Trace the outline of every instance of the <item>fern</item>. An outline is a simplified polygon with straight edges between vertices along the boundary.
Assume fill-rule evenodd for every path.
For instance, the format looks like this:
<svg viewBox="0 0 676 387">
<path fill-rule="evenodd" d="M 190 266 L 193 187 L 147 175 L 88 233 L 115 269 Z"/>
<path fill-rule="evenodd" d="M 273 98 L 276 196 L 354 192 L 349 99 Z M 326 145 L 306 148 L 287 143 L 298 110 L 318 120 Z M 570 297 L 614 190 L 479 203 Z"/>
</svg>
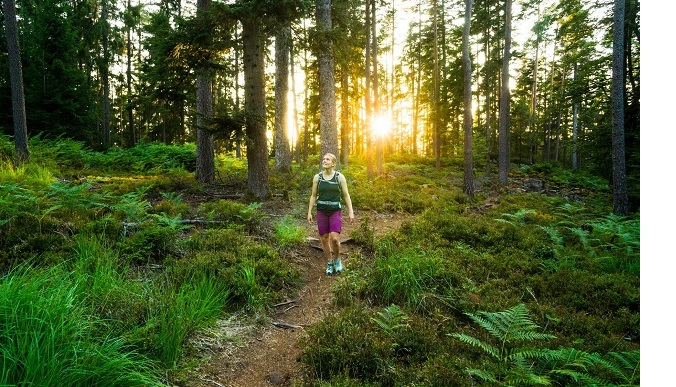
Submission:
<svg viewBox="0 0 676 387">
<path fill-rule="evenodd" d="M 555 228 L 547 226 L 540 226 L 542 225 L 538 226 L 538 227 L 547 233 L 552 241 L 555 245 L 557 247 L 563 247 L 564 241 L 558 230 Z"/>
<path fill-rule="evenodd" d="M 522 341 L 528 343 L 534 340 L 548 340 L 556 337 L 535 331 L 540 327 L 531 320 L 530 313 L 523 303 L 505 311 L 494 313 L 480 311 L 476 314 L 466 313 L 470 318 L 491 334 L 497 343 L 489 343 L 465 334 L 456 333 L 451 335 L 464 343 L 480 349 L 495 360 L 485 363 L 483 369 L 467 368 L 465 373 L 479 378 L 483 381 L 505 386 L 540 385 L 566 385 L 597 386 L 612 385 L 611 381 L 605 380 L 593 374 L 600 366 L 612 374 L 625 386 L 633 386 L 638 380 L 638 351 L 629 353 L 610 353 L 606 359 L 595 353 L 590 353 L 570 348 L 550 349 L 519 345 Z"/>
<path fill-rule="evenodd" d="M 402 311 L 398 305 L 394 304 L 385 308 L 383 312 L 379 312 L 377 313 L 380 318 L 371 318 L 371 320 L 377 324 L 381 328 L 386 332 L 390 334 L 399 329 L 406 327 L 407 325 L 408 316 Z"/>
<path fill-rule="evenodd" d="M 521 341 L 541 339 L 551 339 L 556 337 L 552 335 L 534 332 L 539 326 L 532 321 L 530 317 L 530 312 L 524 304 L 520 304 L 505 311 L 492 313 L 480 311 L 477 315 L 467 313 L 468 316 L 500 341 L 501 353 L 500 358 L 505 359 L 509 345 L 517 341 Z"/>
<path fill-rule="evenodd" d="M 640 352 L 638 350 L 630 352 L 620 352 L 622 353 L 612 352 L 608 353 L 606 357 L 597 361 L 601 366 L 612 373 L 620 383 L 621 386 L 638 386 L 640 377 Z"/>
<path fill-rule="evenodd" d="M 509 224 L 515 227 L 517 223 L 524 223 L 528 215 L 536 213 L 536 211 L 531 209 L 521 209 L 514 214 L 503 213 L 501 216 L 507 219 L 494 219 L 495 221 Z"/>
</svg>

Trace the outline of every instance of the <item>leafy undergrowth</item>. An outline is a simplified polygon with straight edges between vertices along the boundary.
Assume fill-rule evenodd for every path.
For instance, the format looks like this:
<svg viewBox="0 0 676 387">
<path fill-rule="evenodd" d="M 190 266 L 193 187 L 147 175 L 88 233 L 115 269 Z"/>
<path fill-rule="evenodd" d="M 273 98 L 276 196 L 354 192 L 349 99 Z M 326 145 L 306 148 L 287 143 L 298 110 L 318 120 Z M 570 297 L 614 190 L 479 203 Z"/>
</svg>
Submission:
<svg viewBox="0 0 676 387">
<path fill-rule="evenodd" d="M 292 226 L 279 223 L 280 234 L 268 231 L 270 221 L 257 203 L 214 198 L 183 200 L 199 192 L 187 165 L 176 164 L 181 148 L 147 144 L 128 151 L 112 150 L 105 155 L 89 151 L 67 140 L 31 141 L 32 163 L 14 168 L 8 156 L 0 159 L 0 323 L 2 327 L 0 346 L 4 361 L 0 377 L 0 385 L 164 385 L 190 365 L 190 339 L 227 315 L 236 312 L 254 320 L 264 318 L 266 308 L 284 298 L 300 284 L 300 273 L 280 256 L 278 247 L 300 242 Z M 155 156 L 164 151 L 173 162 Z"/>
<path fill-rule="evenodd" d="M 412 214 L 409 223 L 379 239 L 367 214 L 351 236 L 361 246 L 348 256 L 349 268 L 336 282 L 335 301 L 341 312 L 308 329 L 303 359 L 315 376 L 303 384 L 343 386 L 576 384 L 637 385 L 640 335 L 639 260 L 639 213 L 627 219 L 611 215 L 607 185 L 595 178 L 570 173 L 551 165 L 515 170 L 514 186 L 501 190 L 477 180 L 477 202 L 469 202 L 462 192 L 461 160 L 447 160 L 439 170 L 431 159 L 406 157 L 388 161 L 379 176 L 369 181 L 363 162 L 354 159 L 344 171 L 355 207 L 361 212 L 394 211 Z M 268 307 L 299 287 L 300 275 L 280 254 L 304 241 L 296 222 L 302 222 L 317 159 L 287 175 L 270 174 L 270 185 L 295 211 L 273 220 L 261 211 L 261 202 L 227 200 L 205 195 L 192 176 L 194 149 L 153 144 L 101 154 L 66 140 L 31 140 L 32 162 L 16 169 L 9 161 L 10 140 L 2 138 L 0 146 L 0 228 L 0 327 L 0 348 L 6 360 L 0 379 L 2 386 L 38 383 L 47 374 L 53 384 L 71 385 L 75 374 L 86 385 L 164 385 L 172 376 L 192 366 L 190 339 L 228 314 L 245 311 L 254 319 L 263 318 Z M 241 191 L 247 175 L 243 161 L 222 155 L 217 161 L 221 189 Z M 552 190 L 529 193 L 518 185 L 521 178 L 541 178 Z"/>
<path fill-rule="evenodd" d="M 574 201 L 538 193 L 506 193 L 481 211 L 448 198 L 441 198 L 398 230 L 377 242 L 368 237 L 372 225 L 364 224 L 353 235 L 364 247 L 350 257 L 351 269 L 337 282 L 334 301 L 343 309 L 338 315 L 312 327 L 305 343 L 307 350 L 303 360 L 314 370 L 315 379 L 306 385 L 462 385 L 490 384 L 499 385 L 639 385 L 640 307 L 639 277 L 640 273 L 639 217 L 624 218 L 609 214 L 607 205 L 599 206 L 596 199 L 585 203 L 584 196 Z"/>
</svg>

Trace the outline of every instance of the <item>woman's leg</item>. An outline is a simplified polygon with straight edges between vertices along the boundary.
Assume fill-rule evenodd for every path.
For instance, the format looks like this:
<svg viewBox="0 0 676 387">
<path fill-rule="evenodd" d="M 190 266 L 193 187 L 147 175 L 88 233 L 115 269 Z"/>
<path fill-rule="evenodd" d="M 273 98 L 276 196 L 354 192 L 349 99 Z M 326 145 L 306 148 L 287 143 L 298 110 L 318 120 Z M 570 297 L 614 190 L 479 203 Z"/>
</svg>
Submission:
<svg viewBox="0 0 676 387">
<path fill-rule="evenodd" d="M 326 214 L 320 211 L 317 211 L 317 220 L 319 237 L 322 247 L 324 259 L 325 259 L 327 263 L 326 274 L 331 276 L 334 272 L 333 261 L 331 250 L 330 233 L 330 220 L 329 218 L 330 214 Z"/>
<path fill-rule="evenodd" d="M 336 211 L 329 217 L 330 241 L 331 247 L 333 254 L 333 267 L 336 274 L 340 273 L 343 269 L 342 262 L 340 256 L 340 235 L 342 231 L 342 214 L 340 211 Z"/>
<path fill-rule="evenodd" d="M 339 258 L 340 256 L 340 233 L 336 232 L 330 232 L 329 234 L 329 238 L 328 238 L 330 242 L 331 250 L 333 253 L 333 258 Z"/>
<path fill-rule="evenodd" d="M 331 253 L 332 249 L 332 245 L 330 241 L 330 233 L 320 234 L 320 240 L 322 247 L 325 260 L 328 261 L 332 260 L 332 255 Z"/>
</svg>

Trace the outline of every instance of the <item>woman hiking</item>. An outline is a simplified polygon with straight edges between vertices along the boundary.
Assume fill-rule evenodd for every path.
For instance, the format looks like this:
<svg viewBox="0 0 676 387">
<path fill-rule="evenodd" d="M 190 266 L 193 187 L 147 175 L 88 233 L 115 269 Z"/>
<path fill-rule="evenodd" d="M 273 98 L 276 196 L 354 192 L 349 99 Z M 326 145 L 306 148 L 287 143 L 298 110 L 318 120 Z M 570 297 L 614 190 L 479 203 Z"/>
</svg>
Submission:
<svg viewBox="0 0 676 387">
<path fill-rule="evenodd" d="M 343 267 L 340 256 L 340 235 L 342 228 L 341 195 L 347 205 L 349 222 L 354 222 L 354 214 L 351 199 L 349 194 L 345 177 L 335 170 L 337 160 L 335 155 L 328 153 L 322 157 L 322 171 L 314 176 L 307 217 L 309 224 L 313 221 L 312 213 L 313 207 L 317 205 L 317 225 L 324 256 L 327 262 L 326 275 L 341 274 Z"/>
</svg>

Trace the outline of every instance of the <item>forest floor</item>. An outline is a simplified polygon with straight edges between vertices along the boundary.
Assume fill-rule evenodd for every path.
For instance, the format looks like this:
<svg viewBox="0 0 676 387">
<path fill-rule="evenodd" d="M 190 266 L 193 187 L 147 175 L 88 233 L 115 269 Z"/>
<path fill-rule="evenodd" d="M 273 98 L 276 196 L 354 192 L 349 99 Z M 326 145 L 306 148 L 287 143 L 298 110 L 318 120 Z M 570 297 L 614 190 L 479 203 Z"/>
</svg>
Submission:
<svg viewBox="0 0 676 387">
<path fill-rule="evenodd" d="M 299 339 L 306 334 L 305 328 L 339 311 L 333 304 L 332 286 L 336 280 L 336 276 L 327 276 L 324 272 L 326 265 L 321 252 L 319 242 L 312 239 L 318 237 L 315 224 L 303 223 L 306 230 L 307 242 L 299 249 L 282 255 L 301 273 L 302 283 L 296 295 L 269 310 L 263 319 L 263 323 L 238 321 L 236 316 L 222 324 L 223 328 L 230 331 L 230 339 L 224 344 L 210 346 L 208 360 L 201 364 L 185 384 L 189 386 L 220 386 L 235 387 L 288 386 L 299 385 L 301 381 L 311 378 L 311 371 L 300 361 L 304 350 L 299 344 Z M 370 212 L 369 226 L 373 228 L 376 238 L 398 228 L 410 216 L 405 214 Z M 346 241 L 341 246 L 341 254 L 345 268 L 349 271 L 350 265 L 348 255 L 354 246 L 349 240 L 350 233 L 359 226 L 364 215 L 356 211 L 354 223 L 351 223 L 344 218 L 341 240 Z M 264 205 L 262 210 L 272 217 L 282 216 L 290 210 L 275 206 Z M 266 207 L 277 207 L 272 209 Z"/>
</svg>

